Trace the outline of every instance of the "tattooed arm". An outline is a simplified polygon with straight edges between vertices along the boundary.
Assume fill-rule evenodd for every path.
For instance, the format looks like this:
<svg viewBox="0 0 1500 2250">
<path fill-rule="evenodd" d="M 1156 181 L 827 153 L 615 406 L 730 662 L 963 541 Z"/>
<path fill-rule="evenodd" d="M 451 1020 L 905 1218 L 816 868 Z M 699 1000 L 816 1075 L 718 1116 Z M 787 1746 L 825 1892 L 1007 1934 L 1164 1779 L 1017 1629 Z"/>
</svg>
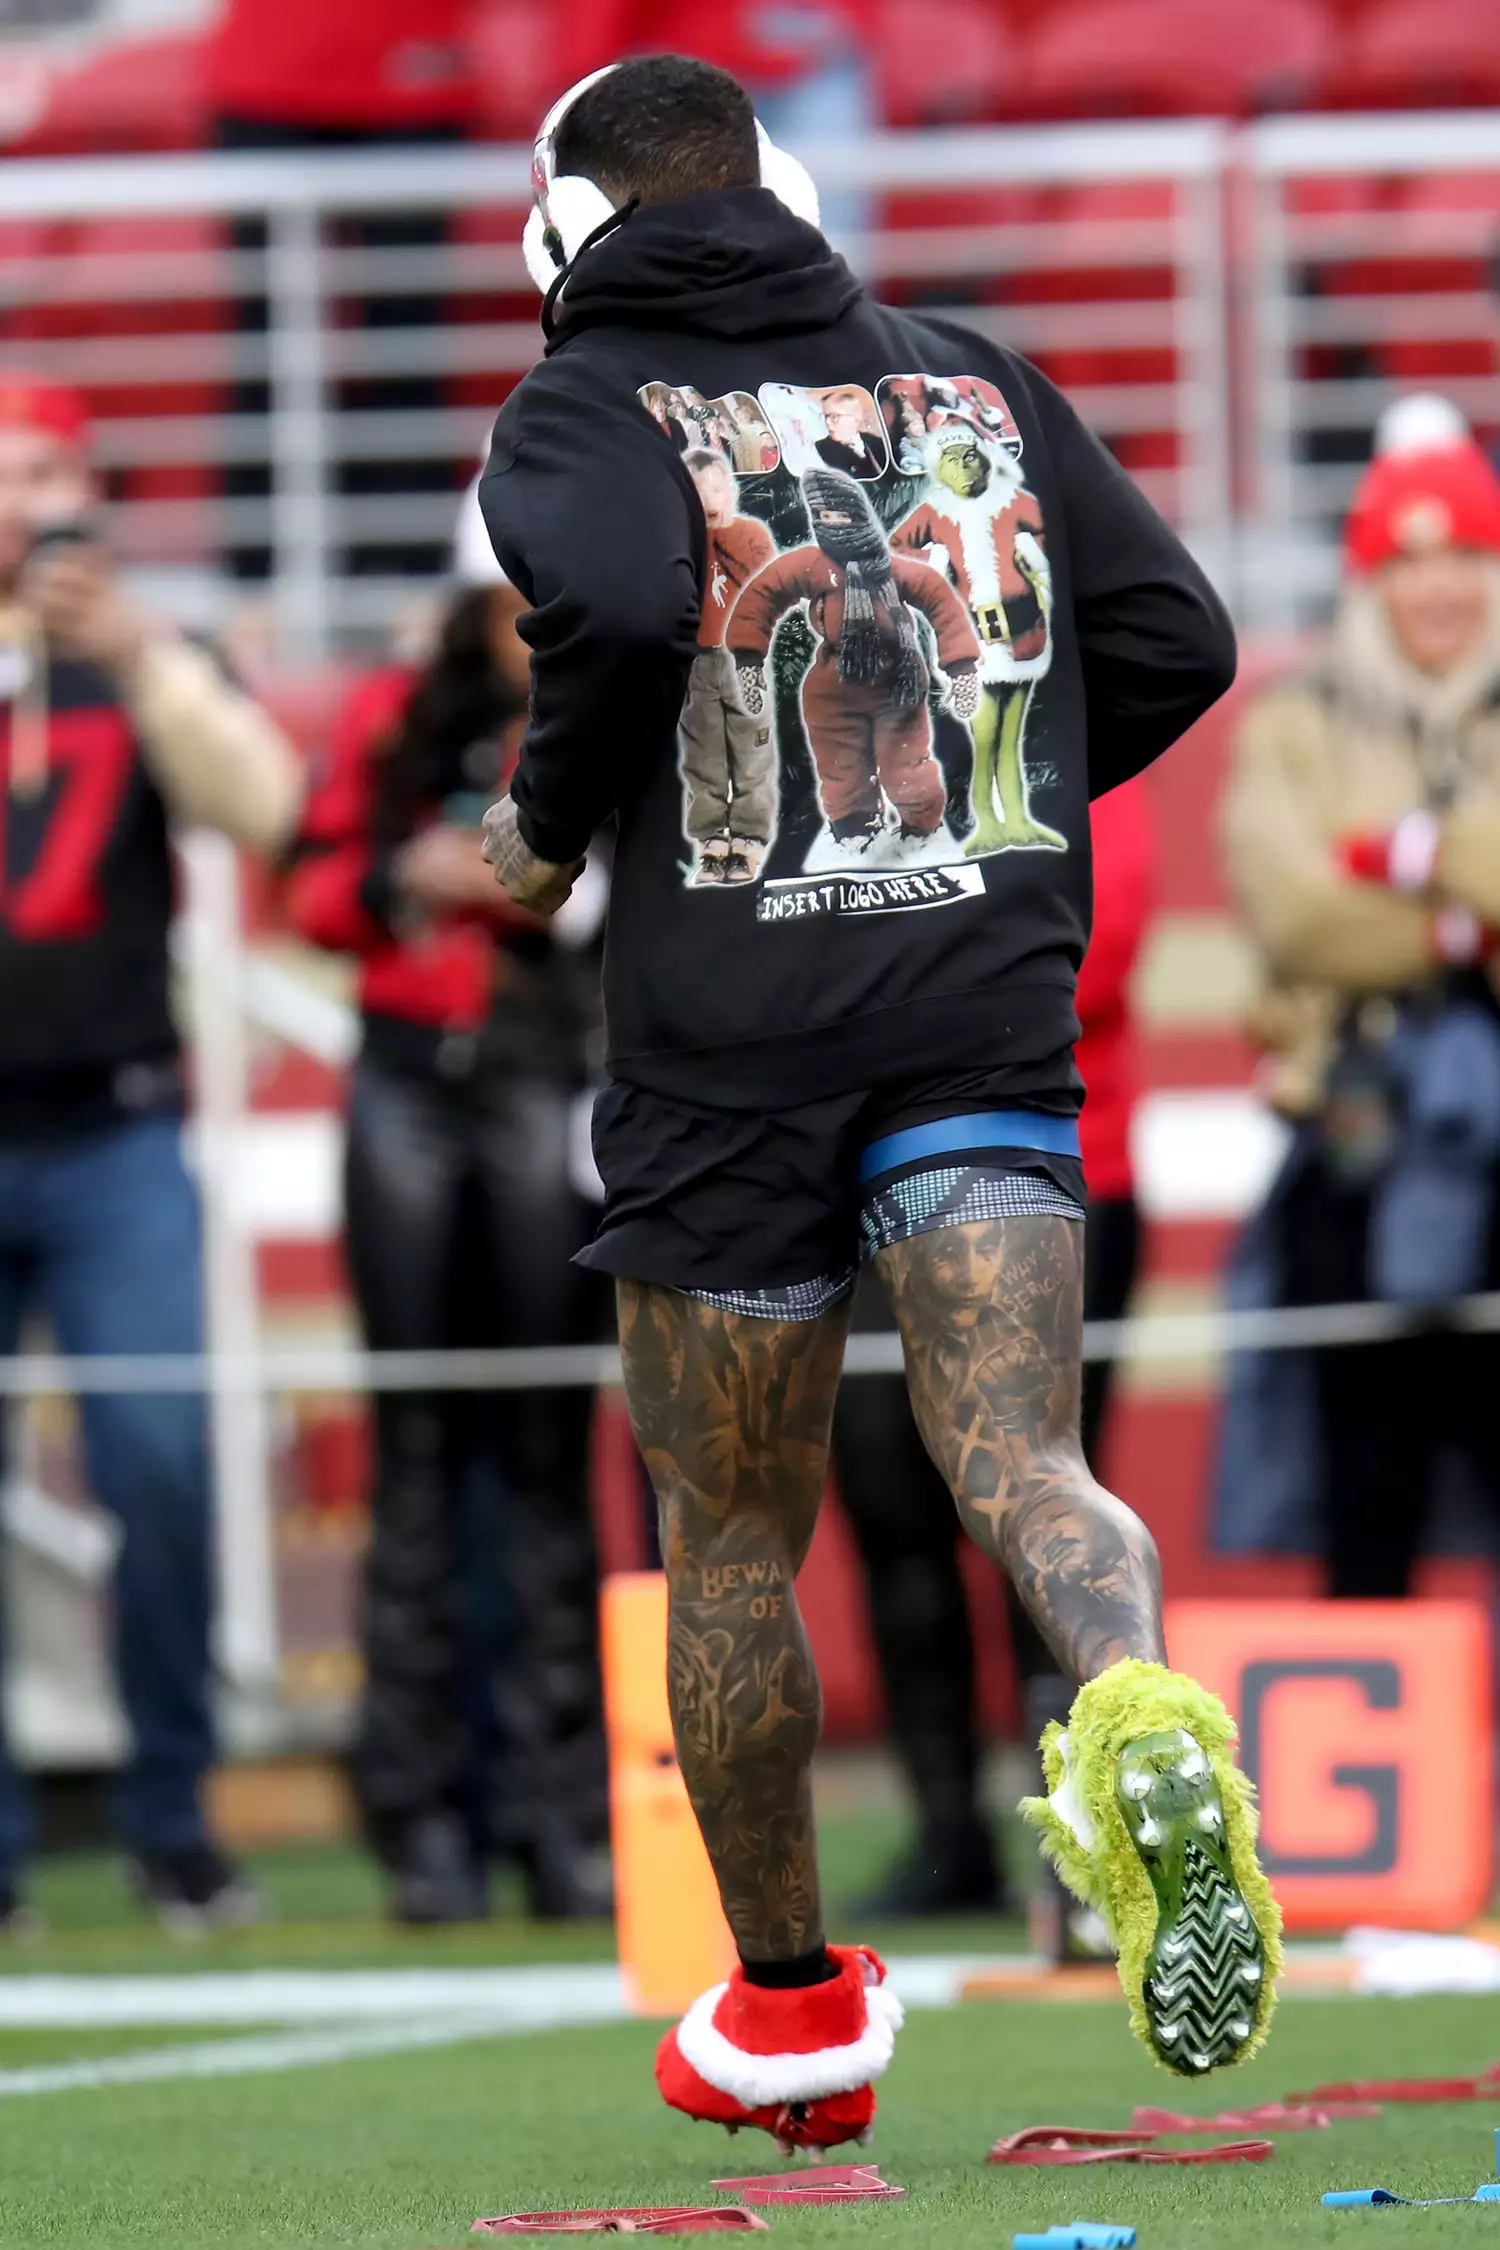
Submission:
<svg viewBox="0 0 1500 2250">
<path fill-rule="evenodd" d="M 581 859 L 566 865 L 546 861 L 531 850 L 518 830 L 515 802 L 509 795 L 490 807 L 484 817 L 483 858 L 492 866 L 497 880 L 514 904 L 548 917 L 564 905 L 585 862 Z"/>
<path fill-rule="evenodd" d="M 659 1500 L 663 1558 L 669 1582 L 668 1685 L 679 1761 L 736 1942 L 744 1956 L 757 1962 L 794 1958 L 818 1945 L 823 1935 L 809 1777 L 821 1723 L 821 1694 L 792 1585 L 811 1542 L 825 1475 L 833 1401 L 841 1366 L 848 1311 L 842 1307 L 814 1322 L 786 1323 L 725 1313 L 668 1288 L 622 1281 L 619 1287 L 621 1347 L 631 1419 Z"/>
<path fill-rule="evenodd" d="M 1144 1523 L 1092 1479 L 1079 1440 L 1083 1249 L 1083 1227 L 1060 1217 L 1016 1217 L 927 1231 L 879 1253 L 900 1325 L 913 1408 L 926 1445 L 953 1492 L 964 1526 L 980 1546 L 1007 1570 L 1033 1619 L 1068 1674 L 1084 1682 L 1126 1655 L 1163 1661 L 1160 1570 L 1155 1545 Z"/>
</svg>

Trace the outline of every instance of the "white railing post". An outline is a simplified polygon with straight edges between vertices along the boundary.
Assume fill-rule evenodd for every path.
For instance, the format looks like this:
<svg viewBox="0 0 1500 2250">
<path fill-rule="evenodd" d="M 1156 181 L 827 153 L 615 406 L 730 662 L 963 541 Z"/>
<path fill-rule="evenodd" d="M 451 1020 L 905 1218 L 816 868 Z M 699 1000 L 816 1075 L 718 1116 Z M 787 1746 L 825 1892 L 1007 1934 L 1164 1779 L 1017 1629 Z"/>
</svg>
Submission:
<svg viewBox="0 0 1500 2250">
<path fill-rule="evenodd" d="M 233 845 L 220 836 L 200 832 L 186 839 L 188 958 L 191 972 L 198 1164 L 204 1218 L 206 1325 L 217 1538 L 217 1646 L 221 1672 L 235 1696 L 241 1721 L 268 1713 L 278 1688 L 278 1641 L 268 1405 L 264 1390 L 245 1382 L 242 1371 L 260 1356 L 260 1326 L 254 1240 L 244 1222 L 237 1181 L 250 1095 L 248 1026 L 237 1000 L 242 946 L 238 863 Z"/>
<path fill-rule="evenodd" d="M 1253 477 L 1245 531 L 1246 562 L 1240 590 L 1245 621 L 1262 629 L 1285 630 L 1296 622 L 1301 602 L 1293 558 L 1296 539 L 1294 349 L 1291 328 L 1291 283 L 1283 175 L 1254 165 L 1254 136 L 1250 137 L 1248 284 L 1247 296 L 1249 386 L 1244 408 L 1251 420 Z"/>
<path fill-rule="evenodd" d="M 266 283 L 268 306 L 267 350 L 271 405 L 269 427 L 274 606 L 281 654 L 295 659 L 324 658 L 329 649 L 329 522 L 326 400 L 324 395 L 323 308 L 320 265 L 321 211 L 315 204 L 270 212 L 267 222 Z"/>
<path fill-rule="evenodd" d="M 1184 173 L 1178 182 L 1176 319 L 1179 363 L 1180 523 L 1203 563 L 1228 596 L 1234 568 L 1231 413 L 1229 383 L 1226 206 L 1227 135 L 1216 162 L 1196 173 Z"/>
</svg>

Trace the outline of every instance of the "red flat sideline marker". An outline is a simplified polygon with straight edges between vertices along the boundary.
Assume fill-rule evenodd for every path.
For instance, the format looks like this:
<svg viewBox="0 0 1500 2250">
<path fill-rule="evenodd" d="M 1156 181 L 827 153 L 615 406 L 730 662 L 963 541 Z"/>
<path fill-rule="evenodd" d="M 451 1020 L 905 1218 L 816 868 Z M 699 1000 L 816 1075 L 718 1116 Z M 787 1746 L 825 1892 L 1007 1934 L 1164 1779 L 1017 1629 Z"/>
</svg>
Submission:
<svg viewBox="0 0 1500 2250">
<path fill-rule="evenodd" d="M 547 2233 L 614 2233 L 671 2234 L 716 2231 L 766 2231 L 766 2222 L 744 2207 L 719 2205 L 695 2207 L 623 2208 L 582 2211 L 558 2211 L 527 2213 L 478 2219 L 470 2231 L 499 2235 L 531 2235 Z"/>
<path fill-rule="evenodd" d="M 1192 2149 L 1168 2149 L 1155 2146 L 1151 2132 L 1036 2126 L 1000 2138 L 990 2150 L 987 2161 L 995 2165 L 1042 2166 L 1089 2165 L 1116 2162 L 1180 2166 L 1218 2163 L 1266 2161 L 1274 2152 L 1270 2139 L 1245 2139 Z"/>
<path fill-rule="evenodd" d="M 1270 2103 L 1242 2110 L 1227 2110 L 1208 2118 L 1151 2107 L 1136 2107 L 1131 2121 L 1139 2139 L 1153 2138 L 1160 2134 L 1199 2134 L 1230 2130 L 1273 2132 L 1325 2129 L 1336 2119 L 1376 2117 L 1382 2114 L 1380 2104 L 1366 2101 L 1335 2101 L 1311 2107 L 1297 2104 Z"/>
<path fill-rule="evenodd" d="M 793 2204 L 840 2204 L 864 2199 L 904 2200 L 906 2189 L 883 2181 L 878 2164 L 853 2164 L 840 2166 L 822 2165 L 798 2172 L 715 2180 L 712 2184 L 719 2190 L 738 2194 L 746 2205 Z"/>
</svg>

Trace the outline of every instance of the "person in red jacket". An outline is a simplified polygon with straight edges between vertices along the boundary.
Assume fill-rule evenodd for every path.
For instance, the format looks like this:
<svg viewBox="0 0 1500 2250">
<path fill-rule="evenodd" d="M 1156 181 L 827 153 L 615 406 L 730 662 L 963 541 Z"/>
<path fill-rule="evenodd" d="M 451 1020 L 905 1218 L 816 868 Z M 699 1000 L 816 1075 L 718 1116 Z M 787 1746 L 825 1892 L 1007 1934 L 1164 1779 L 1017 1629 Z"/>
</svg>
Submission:
<svg viewBox="0 0 1500 2250">
<path fill-rule="evenodd" d="M 918 1832 L 868 1903 L 869 1912 L 900 1916 L 995 1910 L 1008 1902 L 980 1795 L 980 1753 L 968 1604 L 959 1567 L 960 1536 L 947 1493 L 921 1441 L 900 1378 L 866 1377 L 844 1383 L 834 1414 L 834 1458 L 841 1495 L 865 1569 L 874 1639 L 894 1746 L 917 1803 Z M 1084 1308 L 1088 1321 L 1118 1320 L 1126 1310 L 1139 1262 L 1140 1226 L 1130 1148 L 1130 1122 L 1137 1095 L 1136 1036 L 1128 988 L 1152 904 L 1153 834 L 1144 784 L 1137 779 L 1095 801 L 1090 811 L 1095 879 L 1094 928 L 1079 980 L 1076 1003 L 1082 1030 L 1076 1058 L 1088 1092 L 1079 1123 L 1089 1197 Z M 1024 1697 L 1026 1736 L 1033 1742 L 1051 1718 L 1066 1719 L 1073 1691 L 1007 1585 L 1012 1645 Z M 1044 1951 L 1064 1960 L 1085 1951 L 1086 1924 L 1070 1898 L 1051 1881 L 1037 1903 L 1037 1934 Z M 1081 1427 L 1086 1457 L 1100 1468 L 1113 1367 L 1093 1359 L 1084 1365 Z M 856 1327 L 888 1329 L 890 1309 L 867 1282 L 856 1305 Z"/>
<path fill-rule="evenodd" d="M 350 1091 L 345 1183 L 348 1264 L 366 1341 L 372 1350 L 428 1351 L 478 1341 L 530 1346 L 586 1342 L 599 1332 L 593 1281 L 569 1262 L 591 1231 L 587 1205 L 570 1178 L 570 1127 L 597 1008 L 597 968 L 586 922 L 544 925 L 503 898 L 479 855 L 478 816 L 507 769 L 526 706 L 529 657 L 515 630 L 522 602 L 488 560 L 491 582 L 462 589 L 447 609 L 434 657 L 419 672 L 393 666 L 358 683 L 342 709 L 308 807 L 286 899 L 293 924 L 311 943 L 358 957 L 363 1040 Z M 503 1842 L 525 1868 L 535 1910 L 554 1917 L 607 1910 L 606 1792 L 595 1614 L 597 1587 L 589 1502 L 589 1395 L 539 1387 L 476 1403 L 460 1394 L 393 1389 L 374 1399 L 375 1461 L 362 1616 L 366 1682 L 353 1755 L 354 1783 L 368 1837 L 390 1874 L 392 1913 L 405 1921 L 471 1920 L 486 1911 L 482 1850 L 467 1813 L 477 1749 L 467 1725 L 460 1545 L 467 1480 L 476 1458 L 494 1464 L 504 1490 L 503 1555 L 514 1634 L 496 1696 L 507 1782 Z"/>
</svg>

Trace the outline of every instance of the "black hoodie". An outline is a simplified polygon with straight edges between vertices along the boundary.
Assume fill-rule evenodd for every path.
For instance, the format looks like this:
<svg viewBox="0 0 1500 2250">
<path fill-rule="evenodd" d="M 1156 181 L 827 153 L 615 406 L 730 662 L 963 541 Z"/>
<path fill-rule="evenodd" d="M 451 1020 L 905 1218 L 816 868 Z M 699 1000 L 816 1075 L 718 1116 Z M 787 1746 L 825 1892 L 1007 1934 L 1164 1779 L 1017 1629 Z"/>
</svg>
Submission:
<svg viewBox="0 0 1500 2250">
<path fill-rule="evenodd" d="M 501 411 L 480 498 L 500 562 L 534 606 L 522 628 L 533 649 L 533 711 L 513 786 L 523 838 L 548 861 L 569 862 L 612 815 L 619 821 L 605 968 L 610 1067 L 614 1076 L 715 1107 L 768 1109 L 930 1072 L 1016 1066 L 1018 1090 L 1077 1036 L 1071 996 L 1091 917 L 1087 803 L 1148 765 L 1230 685 L 1236 653 L 1227 615 L 1182 545 L 1038 370 L 961 326 L 873 304 L 825 240 L 760 188 L 709 193 L 637 211 L 578 260 L 559 299 L 548 352 Z M 821 507 L 845 451 L 859 464 L 850 521 L 873 508 L 891 552 L 847 573 L 814 539 L 805 476 Z M 705 452 L 722 455 L 741 516 L 760 519 L 776 550 L 746 581 L 727 526 L 721 567 L 706 509 L 694 476 Z M 838 662 L 846 609 L 852 632 L 883 634 L 888 663 Z M 915 646 L 932 687 L 913 710 L 908 689 Z M 769 794 L 776 808 L 768 847 L 750 819 Z M 693 736 L 679 759 L 679 715 Z"/>
</svg>

